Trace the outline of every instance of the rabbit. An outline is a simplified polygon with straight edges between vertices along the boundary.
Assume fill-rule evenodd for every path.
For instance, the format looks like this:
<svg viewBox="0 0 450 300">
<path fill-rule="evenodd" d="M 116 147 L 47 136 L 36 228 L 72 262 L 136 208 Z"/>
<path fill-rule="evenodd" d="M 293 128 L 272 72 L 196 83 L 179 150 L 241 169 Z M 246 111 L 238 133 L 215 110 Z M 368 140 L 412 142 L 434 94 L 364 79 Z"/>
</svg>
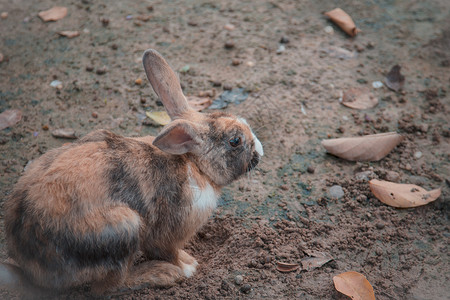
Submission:
<svg viewBox="0 0 450 300">
<path fill-rule="evenodd" d="M 201 113 L 191 109 L 182 91 L 177 75 L 157 51 L 150 49 L 144 52 L 143 65 L 147 76 L 154 90 L 161 100 L 171 120 L 156 137 L 149 136 L 133 138 L 121 136 L 106 130 L 94 131 L 75 142 L 50 151 L 31 163 L 17 183 L 4 205 L 7 249 L 15 264 L 0 263 L 0 282 L 3 286 L 16 287 L 27 284 L 57 291 L 88 284 L 93 294 L 103 294 L 122 288 L 138 288 L 144 286 L 169 286 L 194 274 L 199 263 L 181 248 L 207 220 L 215 208 L 222 188 L 254 168 L 264 154 L 262 145 L 245 120 L 223 112 Z M 135 262 L 140 255 L 144 257 L 145 261 Z"/>
</svg>

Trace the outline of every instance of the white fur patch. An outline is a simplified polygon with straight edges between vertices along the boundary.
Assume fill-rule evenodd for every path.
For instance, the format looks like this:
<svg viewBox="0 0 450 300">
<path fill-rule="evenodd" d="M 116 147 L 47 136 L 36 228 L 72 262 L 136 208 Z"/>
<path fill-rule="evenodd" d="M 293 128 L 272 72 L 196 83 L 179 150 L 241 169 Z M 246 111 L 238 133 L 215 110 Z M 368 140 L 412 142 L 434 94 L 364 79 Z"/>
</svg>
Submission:
<svg viewBox="0 0 450 300">
<path fill-rule="evenodd" d="M 253 134 L 253 131 L 252 134 L 254 139 L 255 147 L 256 152 L 262 157 L 264 154 L 263 148 L 261 143 L 257 137 Z"/>
<path fill-rule="evenodd" d="M 196 179 L 190 178 L 190 186 L 192 190 L 193 197 L 193 204 L 194 208 L 195 208 L 202 211 L 207 210 L 212 210 L 216 208 L 217 204 L 217 197 L 216 193 L 210 184 L 207 184 L 205 188 L 204 189 L 200 189 L 197 184 L 195 180 Z"/>
<path fill-rule="evenodd" d="M 193 264 L 186 264 L 182 262 L 181 261 L 182 269 L 182 270 L 184 274 L 188 279 L 190 277 L 196 272 L 196 268 L 198 264 L 196 260 Z"/>
</svg>

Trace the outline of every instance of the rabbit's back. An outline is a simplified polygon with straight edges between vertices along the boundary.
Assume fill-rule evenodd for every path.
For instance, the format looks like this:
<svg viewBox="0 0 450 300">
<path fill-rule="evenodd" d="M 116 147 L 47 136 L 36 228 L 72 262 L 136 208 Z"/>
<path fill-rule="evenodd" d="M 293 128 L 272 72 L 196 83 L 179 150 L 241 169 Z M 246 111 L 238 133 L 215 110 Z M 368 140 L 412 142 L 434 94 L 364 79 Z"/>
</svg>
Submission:
<svg viewBox="0 0 450 300">
<path fill-rule="evenodd" d="M 151 239 L 162 246 L 175 240 L 183 240 L 187 229 L 181 226 L 189 213 L 191 200 L 186 189 L 186 162 L 181 158 L 166 155 L 142 139 L 125 138 L 106 131 L 91 133 L 76 143 L 49 152 L 33 162 L 19 181 L 5 205 L 6 215 L 5 220 L 9 252 L 19 265 L 25 266 L 32 278 L 43 278 L 39 285 L 64 287 L 68 284 L 72 285 L 75 274 L 80 277 L 76 282 L 88 282 L 92 278 L 97 278 L 101 272 L 105 273 L 122 270 L 131 254 L 138 250 L 140 238 Z M 151 256 L 159 256 L 148 249 L 141 249 Z M 174 239 L 166 239 L 167 231 Z"/>
</svg>

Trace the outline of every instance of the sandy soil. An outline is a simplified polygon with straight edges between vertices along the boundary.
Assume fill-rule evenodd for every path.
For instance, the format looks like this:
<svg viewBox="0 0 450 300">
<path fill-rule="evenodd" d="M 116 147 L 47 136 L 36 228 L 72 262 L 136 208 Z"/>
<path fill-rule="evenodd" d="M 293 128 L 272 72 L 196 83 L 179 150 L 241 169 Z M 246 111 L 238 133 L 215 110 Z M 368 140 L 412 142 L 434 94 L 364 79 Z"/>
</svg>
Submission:
<svg viewBox="0 0 450 300">
<path fill-rule="evenodd" d="M 71 141 L 52 137 L 51 132 L 59 128 L 73 128 L 80 137 L 95 129 L 105 128 L 127 136 L 154 135 L 162 128 L 150 125 L 144 111 L 161 108 L 143 73 L 140 59 L 145 48 L 156 48 L 179 70 L 188 65 L 180 77 L 186 95 L 195 95 L 213 88 L 218 96 L 227 88 L 243 87 L 251 94 L 246 101 L 226 109 L 247 118 L 265 147 L 265 158 L 254 172 L 224 190 L 217 213 L 185 248 L 201 262 L 196 276 L 168 289 L 145 289 L 114 294 L 111 298 L 191 299 L 348 299 L 334 289 L 332 276 L 351 270 L 363 273 L 373 286 L 377 299 L 449 299 L 449 196 L 450 162 L 449 158 L 450 18 L 448 1 L 305 1 L 92 1 L 32 1 L 19 0 L 0 2 L 0 12 L 8 12 L 8 17 L 0 19 L 0 51 L 4 56 L 0 66 L 0 111 L 18 107 L 23 113 L 22 122 L 0 132 L 0 180 L 1 200 L 7 196 L 28 162 L 50 149 Z M 377 133 L 396 131 L 406 136 L 406 140 L 379 162 L 353 163 L 328 155 L 320 144 L 321 139 Z M 371 178 L 390 179 L 402 183 L 415 183 L 427 189 L 442 188 L 442 197 L 429 205 L 411 209 L 396 209 L 383 204 L 372 195 L 367 181 Z M 338 102 L 341 92 L 353 87 L 367 87 L 380 101 L 376 108 L 360 111 L 345 107 Z M 329 253 L 335 259 L 315 270 L 281 273 L 276 270 L 276 261 L 298 263 L 313 250 Z M 362 32 L 351 39 L 323 17 L 322 13 L 340 6 L 351 15 Z M 397 93 L 383 87 L 374 90 L 372 82 L 383 81 L 390 67 L 400 64 L 406 81 L 403 92 Z M 43 23 L 36 14 L 55 5 L 67 6 L 69 14 L 61 21 Z M 88 297 L 89 286 L 52 297 L 74 299 Z M 331 197 L 329 190 L 334 184 L 343 187 L 344 196 L 338 199 Z M 80 36 L 70 39 L 57 35 L 60 30 L 79 30 Z M 4 236 L 0 231 L 0 259 L 6 260 Z M 60 80 L 63 86 L 61 90 L 49 86 L 53 80 Z M 3 292 L 1 298 L 18 298 L 17 294 Z M 282 37 L 286 50 L 277 54 Z M 230 31 L 223 27 L 232 23 L 236 29 Z M 328 25 L 334 30 L 330 33 L 325 30 Z"/>
</svg>

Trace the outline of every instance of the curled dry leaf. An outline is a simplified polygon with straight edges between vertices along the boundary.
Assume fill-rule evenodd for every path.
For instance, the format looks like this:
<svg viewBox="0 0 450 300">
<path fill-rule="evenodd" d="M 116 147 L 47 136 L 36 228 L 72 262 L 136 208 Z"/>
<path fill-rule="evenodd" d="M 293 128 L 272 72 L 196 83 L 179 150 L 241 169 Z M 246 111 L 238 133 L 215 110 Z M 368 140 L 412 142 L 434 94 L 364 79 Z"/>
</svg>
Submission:
<svg viewBox="0 0 450 300">
<path fill-rule="evenodd" d="M 188 96 L 187 99 L 190 107 L 196 111 L 201 111 L 207 108 L 212 104 L 212 100 L 210 98 L 206 97 L 200 97 L 192 96 Z"/>
<path fill-rule="evenodd" d="M 10 109 L 12 110 L 6 110 L 1 113 L 0 114 L 0 130 L 10 127 L 14 125 L 20 121 L 22 117 L 22 113 L 20 110 L 14 109 Z"/>
<path fill-rule="evenodd" d="M 45 22 L 52 21 L 57 21 L 64 18 L 67 14 L 68 11 L 66 7 L 61 7 L 57 6 L 45 11 L 43 11 L 39 12 L 38 16 Z"/>
<path fill-rule="evenodd" d="M 341 158 L 352 161 L 377 161 L 383 158 L 404 139 L 404 137 L 394 132 L 384 133 L 364 136 L 360 137 L 343 138 L 324 140 L 322 142 L 322 146 L 330 153 Z"/>
<path fill-rule="evenodd" d="M 350 297 L 354 300 L 375 300 L 373 288 L 365 276 L 357 272 L 353 271 L 350 271 L 334 276 L 333 279 L 336 290 Z"/>
<path fill-rule="evenodd" d="M 392 90 L 396 91 L 397 92 L 403 88 L 405 80 L 405 77 L 400 73 L 401 67 L 398 65 L 394 65 L 389 72 L 386 77 L 386 86 Z"/>
<path fill-rule="evenodd" d="M 300 265 L 298 264 L 285 263 L 281 262 L 277 262 L 277 264 L 276 269 L 281 272 L 285 273 L 294 271 L 298 269 L 299 269 Z"/>
<path fill-rule="evenodd" d="M 52 136 L 56 138 L 63 138 L 72 139 L 76 139 L 77 137 L 74 130 L 72 129 L 64 128 L 62 129 L 57 129 L 52 132 Z"/>
<path fill-rule="evenodd" d="M 315 252 L 307 253 L 307 254 L 313 257 L 308 257 L 304 258 L 301 260 L 302 268 L 303 270 L 310 271 L 314 269 L 318 268 L 334 259 L 329 254 L 324 252 L 314 251 Z"/>
<path fill-rule="evenodd" d="M 406 208 L 415 207 L 427 204 L 437 199 L 441 194 L 441 189 L 436 189 L 429 192 L 419 186 L 411 184 L 399 184 L 387 181 L 382 181 L 374 179 L 369 182 L 372 193 L 382 202 L 388 205 L 399 208 Z"/>
<path fill-rule="evenodd" d="M 68 38 L 70 38 L 68 39 L 76 37 L 80 35 L 79 31 L 61 31 L 57 33 L 60 35 Z"/>
<path fill-rule="evenodd" d="M 361 30 L 357 28 L 354 22 L 350 16 L 344 11 L 341 8 L 337 8 L 325 13 L 326 16 L 330 18 L 330 20 L 340 27 L 341 29 L 349 35 L 353 37 L 358 33 L 362 31 Z"/>
<path fill-rule="evenodd" d="M 146 112 L 146 115 L 151 119 L 157 123 L 161 125 L 166 125 L 170 123 L 171 121 L 170 117 L 167 113 L 166 111 L 156 111 L 152 112 Z"/>
<path fill-rule="evenodd" d="M 351 88 L 344 92 L 342 104 L 348 107 L 356 109 L 367 109 L 375 107 L 378 103 L 378 99 L 366 88 Z"/>
</svg>

